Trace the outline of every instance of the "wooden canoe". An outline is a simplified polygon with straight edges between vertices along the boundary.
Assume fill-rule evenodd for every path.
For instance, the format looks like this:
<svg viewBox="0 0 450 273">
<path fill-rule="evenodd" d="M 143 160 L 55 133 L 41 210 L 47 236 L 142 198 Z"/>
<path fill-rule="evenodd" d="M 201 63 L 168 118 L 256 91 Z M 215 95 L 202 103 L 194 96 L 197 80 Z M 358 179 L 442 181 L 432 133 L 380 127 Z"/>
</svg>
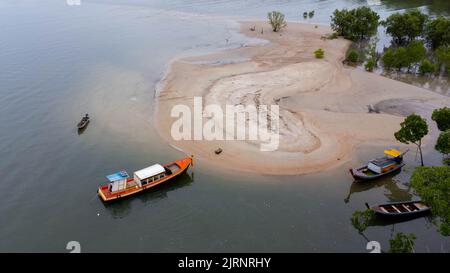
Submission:
<svg viewBox="0 0 450 273">
<path fill-rule="evenodd" d="M 394 202 L 382 204 L 375 205 L 371 207 L 366 202 L 366 206 L 377 214 L 379 215 L 393 217 L 412 217 L 421 215 L 426 213 L 430 211 L 430 207 L 421 201 L 409 201 L 405 202 Z"/>
<path fill-rule="evenodd" d="M 348 169 L 355 180 L 356 181 L 364 181 L 373 180 L 381 177 L 395 172 L 401 170 L 401 168 L 406 164 L 402 163 L 399 163 L 389 170 L 383 173 L 376 173 L 368 169 L 368 165 L 367 165 L 361 166 L 363 167 Z"/>
<path fill-rule="evenodd" d="M 126 189 L 114 192 L 109 191 L 109 185 L 103 185 L 98 188 L 97 192 L 99 196 L 104 202 L 108 202 L 129 196 L 143 191 L 174 179 L 178 176 L 185 172 L 193 162 L 193 157 L 187 157 L 182 159 L 178 160 L 163 166 L 166 170 L 166 175 L 163 177 L 145 185 L 139 186 L 132 178 L 128 178 L 126 183 L 127 185 Z"/>
<path fill-rule="evenodd" d="M 85 128 L 90 121 L 90 118 L 87 118 L 83 117 L 82 119 L 77 125 L 78 130 L 81 130 Z"/>
</svg>

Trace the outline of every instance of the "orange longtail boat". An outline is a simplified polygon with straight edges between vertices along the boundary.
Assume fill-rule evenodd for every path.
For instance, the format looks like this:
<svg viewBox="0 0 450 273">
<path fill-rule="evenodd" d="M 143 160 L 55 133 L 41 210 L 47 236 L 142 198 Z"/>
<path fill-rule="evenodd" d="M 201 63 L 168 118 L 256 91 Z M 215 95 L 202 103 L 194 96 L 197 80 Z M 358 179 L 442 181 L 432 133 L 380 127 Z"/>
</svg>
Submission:
<svg viewBox="0 0 450 273">
<path fill-rule="evenodd" d="M 132 195 L 166 182 L 175 178 L 186 171 L 192 164 L 193 167 L 193 155 L 173 162 L 163 166 L 159 164 L 156 164 L 135 172 L 132 179 L 124 170 L 107 176 L 109 183 L 98 188 L 98 196 L 105 202 L 112 201 Z"/>
</svg>

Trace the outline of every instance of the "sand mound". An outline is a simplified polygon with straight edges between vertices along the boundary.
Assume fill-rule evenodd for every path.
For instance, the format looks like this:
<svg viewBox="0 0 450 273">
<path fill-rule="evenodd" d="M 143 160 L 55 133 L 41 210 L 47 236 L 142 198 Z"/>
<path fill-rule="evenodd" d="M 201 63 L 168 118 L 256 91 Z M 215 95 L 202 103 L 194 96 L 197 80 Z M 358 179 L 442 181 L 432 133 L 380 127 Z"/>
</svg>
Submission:
<svg viewBox="0 0 450 273">
<path fill-rule="evenodd" d="M 242 24 L 243 32 L 250 36 L 267 39 L 271 43 L 225 51 L 205 56 L 186 58 L 173 63 L 170 72 L 161 84 L 162 88 L 158 97 L 155 117 L 158 130 L 166 140 L 188 153 L 192 153 L 206 164 L 212 164 L 245 171 L 272 174 L 297 174 L 314 172 L 336 167 L 352 157 L 354 147 L 366 143 L 373 145 L 398 145 L 393 135 L 402 119 L 401 115 L 412 111 L 421 103 L 426 103 L 427 107 L 419 112 L 428 116 L 435 105 L 450 104 L 449 98 L 426 90 L 359 70 L 342 68 L 342 60 L 349 45 L 348 41 L 342 39 L 328 40 L 321 37 L 331 31 L 327 27 L 290 23 L 288 28 L 280 33 L 267 32 L 263 33 L 248 31 L 250 25 L 269 29 L 263 21 Z M 264 152 L 260 150 L 260 141 L 242 140 L 238 141 L 174 140 L 171 135 L 171 126 L 176 119 L 170 116 L 171 108 L 180 103 L 192 108 L 194 96 L 202 96 L 204 106 L 216 104 L 225 109 L 225 105 L 256 106 L 279 105 L 279 119 L 280 145 L 276 151 Z M 325 59 L 317 60 L 313 53 L 318 47 L 325 50 Z M 258 121 L 249 115 L 245 127 L 250 127 Z M 368 105 L 376 107 L 380 113 L 368 113 Z M 405 106 L 394 107 L 396 101 L 409 101 Z M 218 146 L 224 150 L 219 156 L 213 152 Z M 205 120 L 211 119 L 212 113 L 204 111 Z M 231 62 L 221 60 L 240 60 Z"/>
</svg>

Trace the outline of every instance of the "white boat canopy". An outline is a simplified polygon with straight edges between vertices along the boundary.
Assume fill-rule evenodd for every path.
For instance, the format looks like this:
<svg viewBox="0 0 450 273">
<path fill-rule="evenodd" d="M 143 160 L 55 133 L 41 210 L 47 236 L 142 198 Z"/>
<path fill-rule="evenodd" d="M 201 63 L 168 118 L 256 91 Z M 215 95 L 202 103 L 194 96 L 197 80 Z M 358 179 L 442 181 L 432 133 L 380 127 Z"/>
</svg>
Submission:
<svg viewBox="0 0 450 273">
<path fill-rule="evenodd" d="M 148 178 L 165 172 L 165 171 L 164 167 L 159 164 L 156 164 L 149 167 L 136 171 L 134 174 L 138 179 L 143 180 Z"/>
</svg>

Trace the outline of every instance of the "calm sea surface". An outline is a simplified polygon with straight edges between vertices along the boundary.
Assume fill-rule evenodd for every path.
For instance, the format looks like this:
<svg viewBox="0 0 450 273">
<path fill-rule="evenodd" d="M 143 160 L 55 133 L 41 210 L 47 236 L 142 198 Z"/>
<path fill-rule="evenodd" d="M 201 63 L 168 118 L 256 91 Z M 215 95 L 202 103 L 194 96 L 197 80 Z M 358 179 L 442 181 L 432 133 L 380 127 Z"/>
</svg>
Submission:
<svg viewBox="0 0 450 273">
<path fill-rule="evenodd" d="M 289 21 L 302 21 L 303 11 L 315 10 L 315 17 L 308 21 L 326 24 L 333 9 L 369 4 L 384 17 L 395 11 L 418 7 L 433 15 L 450 15 L 449 1 L 320 1 L 316 0 L 296 1 L 257 0 L 245 1 L 199 0 L 195 1 L 81 0 L 81 5 L 69 5 L 63 0 L 0 0 L 0 251 L 41 251 L 66 252 L 67 241 L 79 241 L 84 252 L 101 251 L 267 251 L 366 252 L 366 240 L 349 224 L 352 211 L 364 208 L 364 202 L 372 203 L 415 198 L 407 182 L 413 167 L 409 167 L 396 177 L 361 186 L 352 184 L 347 169 L 372 157 L 375 149 L 367 147 L 358 151 L 358 158 L 339 169 L 314 175 L 281 177 L 252 175 L 204 169 L 200 164 L 176 181 L 130 199 L 106 206 L 96 196 L 96 188 L 105 181 L 104 175 L 123 169 L 130 172 L 157 163 L 169 162 L 184 155 L 167 145 L 159 137 L 152 125 L 153 102 L 155 87 L 172 59 L 182 55 L 197 54 L 253 42 L 236 33 L 238 19 L 264 19 L 268 10 L 284 11 Z M 392 232 L 414 232 L 417 236 L 416 251 L 450 251 L 450 240 L 440 235 L 433 224 L 426 217 L 403 223 L 374 222 L 364 234 L 371 240 L 378 240 L 386 249 Z M 84 113 L 92 115 L 92 121 L 82 134 L 78 134 L 75 125 Z M 440 156 L 429 148 L 426 158 L 429 164 L 440 164 Z M 409 165 L 417 165 L 413 152 L 407 158 Z"/>
</svg>

